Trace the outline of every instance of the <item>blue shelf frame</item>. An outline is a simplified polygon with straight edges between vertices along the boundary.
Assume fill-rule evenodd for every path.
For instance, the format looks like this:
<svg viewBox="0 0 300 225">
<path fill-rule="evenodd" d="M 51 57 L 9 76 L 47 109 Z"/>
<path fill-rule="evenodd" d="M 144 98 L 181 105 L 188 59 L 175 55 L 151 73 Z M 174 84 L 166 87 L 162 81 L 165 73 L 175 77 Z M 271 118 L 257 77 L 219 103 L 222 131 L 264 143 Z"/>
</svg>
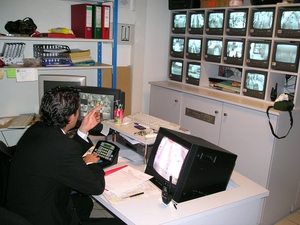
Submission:
<svg viewBox="0 0 300 225">
<path fill-rule="evenodd" d="M 116 88 L 117 82 L 117 56 L 118 30 L 118 0 L 114 0 L 113 3 L 113 31 L 112 35 L 113 39 L 112 54 L 112 88 Z M 98 42 L 98 62 L 102 62 L 102 42 Z M 97 74 L 98 79 L 98 83 L 97 86 L 100 87 L 102 86 L 102 69 L 98 69 Z"/>
</svg>

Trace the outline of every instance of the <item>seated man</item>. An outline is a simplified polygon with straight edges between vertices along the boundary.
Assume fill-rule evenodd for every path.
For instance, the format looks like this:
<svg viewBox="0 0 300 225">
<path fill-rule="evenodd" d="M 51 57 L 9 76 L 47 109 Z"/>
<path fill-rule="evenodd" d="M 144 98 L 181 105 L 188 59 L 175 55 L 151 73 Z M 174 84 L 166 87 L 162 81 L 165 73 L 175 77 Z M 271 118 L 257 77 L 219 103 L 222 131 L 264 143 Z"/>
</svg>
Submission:
<svg viewBox="0 0 300 225">
<path fill-rule="evenodd" d="M 70 194 L 74 190 L 82 196 L 95 195 L 101 195 L 105 188 L 104 171 L 98 163 L 99 157 L 95 154 L 89 154 L 83 158 L 82 155 L 93 145 L 88 137 L 88 131 L 100 122 L 99 106 L 88 113 L 82 122 L 77 132 L 72 139 L 65 134 L 75 126 L 79 114 L 80 100 L 79 94 L 76 89 L 69 87 L 58 87 L 50 90 L 44 95 L 40 108 L 41 120 L 29 127 L 17 144 L 15 153 L 12 160 L 8 184 L 7 201 L 6 207 L 10 210 L 24 217 L 32 223 L 37 225 L 80 224 L 125 224 L 121 221 L 113 218 L 101 219 L 97 221 L 90 221 L 89 216 L 91 209 L 90 198 L 86 198 L 82 201 Z M 86 210 L 83 206 L 87 206 Z M 84 214 L 88 216 L 81 216 Z"/>
</svg>

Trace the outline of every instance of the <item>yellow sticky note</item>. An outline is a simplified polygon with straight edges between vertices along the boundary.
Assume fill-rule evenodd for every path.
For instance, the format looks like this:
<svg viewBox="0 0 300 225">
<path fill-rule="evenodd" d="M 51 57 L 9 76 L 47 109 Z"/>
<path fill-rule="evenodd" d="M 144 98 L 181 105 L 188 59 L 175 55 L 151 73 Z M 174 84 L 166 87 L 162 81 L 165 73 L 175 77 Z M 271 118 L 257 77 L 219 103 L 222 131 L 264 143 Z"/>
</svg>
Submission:
<svg viewBox="0 0 300 225">
<path fill-rule="evenodd" d="M 16 78 L 16 69 L 14 68 L 9 68 L 6 70 L 7 78 Z"/>
<path fill-rule="evenodd" d="M 4 70 L 0 70 L 0 80 L 3 79 L 4 74 Z"/>
</svg>

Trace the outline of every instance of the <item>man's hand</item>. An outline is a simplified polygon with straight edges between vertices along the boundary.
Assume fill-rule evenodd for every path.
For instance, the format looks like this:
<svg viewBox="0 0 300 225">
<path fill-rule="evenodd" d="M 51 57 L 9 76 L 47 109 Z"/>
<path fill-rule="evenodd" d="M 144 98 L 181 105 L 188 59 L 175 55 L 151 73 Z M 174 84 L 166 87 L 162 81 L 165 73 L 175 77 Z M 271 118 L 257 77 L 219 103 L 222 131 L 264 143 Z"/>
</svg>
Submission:
<svg viewBox="0 0 300 225">
<path fill-rule="evenodd" d="M 93 153 L 92 154 L 88 154 L 84 157 L 83 158 L 84 162 L 87 164 L 97 163 L 100 159 L 100 158 L 97 154 Z"/>
<path fill-rule="evenodd" d="M 90 130 L 96 126 L 100 121 L 100 114 L 99 110 L 101 109 L 101 105 L 100 105 L 96 107 L 85 116 L 79 128 L 79 129 L 82 133 L 87 134 L 89 130 Z"/>
</svg>

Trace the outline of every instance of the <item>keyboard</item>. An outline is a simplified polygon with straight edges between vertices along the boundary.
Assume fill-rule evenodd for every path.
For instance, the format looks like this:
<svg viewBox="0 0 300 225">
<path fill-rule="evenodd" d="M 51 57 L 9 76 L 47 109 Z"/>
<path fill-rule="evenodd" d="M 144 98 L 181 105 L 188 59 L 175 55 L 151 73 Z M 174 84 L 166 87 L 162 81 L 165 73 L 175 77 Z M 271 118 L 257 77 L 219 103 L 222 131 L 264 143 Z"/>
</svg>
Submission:
<svg viewBox="0 0 300 225">
<path fill-rule="evenodd" d="M 175 124 L 153 116 L 140 112 L 127 116 L 130 119 L 134 122 L 139 123 L 140 125 L 149 127 L 157 131 L 161 127 L 167 128 L 173 130 L 179 130 L 180 126 L 180 125 Z"/>
<path fill-rule="evenodd" d="M 12 122 L 8 127 L 9 128 L 26 128 L 29 124 L 34 118 L 35 117 L 35 113 L 30 113 L 26 114 L 21 114 L 15 118 L 14 118 Z"/>
</svg>

